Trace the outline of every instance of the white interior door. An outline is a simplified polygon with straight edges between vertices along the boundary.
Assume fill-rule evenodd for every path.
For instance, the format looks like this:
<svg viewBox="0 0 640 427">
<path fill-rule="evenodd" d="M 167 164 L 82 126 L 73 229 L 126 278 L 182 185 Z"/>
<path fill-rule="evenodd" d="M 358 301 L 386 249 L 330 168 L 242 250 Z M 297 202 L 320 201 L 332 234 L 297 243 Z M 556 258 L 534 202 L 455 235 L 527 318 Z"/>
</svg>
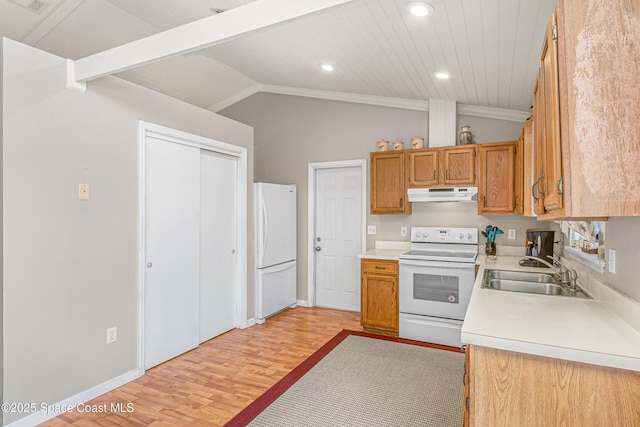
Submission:
<svg viewBox="0 0 640 427">
<path fill-rule="evenodd" d="M 362 234 L 362 184 L 361 169 L 357 167 L 320 169 L 316 170 L 316 203 L 315 257 L 316 275 L 316 305 L 323 307 L 354 311 L 360 311 L 360 289 L 358 255 L 361 248 Z"/>
<path fill-rule="evenodd" d="M 147 137 L 145 144 L 145 249 L 146 260 L 144 299 L 144 367 L 149 368 L 196 347 L 198 343 L 199 254 L 200 228 L 200 149 Z"/>
<path fill-rule="evenodd" d="M 236 282 L 237 260 L 236 250 L 237 240 L 236 232 L 237 210 L 237 158 L 212 151 L 202 150 L 201 159 L 200 195 L 201 199 L 200 246 L 200 298 L 199 305 L 200 317 L 199 342 L 203 342 L 234 328 L 235 302 L 234 286 Z"/>
</svg>

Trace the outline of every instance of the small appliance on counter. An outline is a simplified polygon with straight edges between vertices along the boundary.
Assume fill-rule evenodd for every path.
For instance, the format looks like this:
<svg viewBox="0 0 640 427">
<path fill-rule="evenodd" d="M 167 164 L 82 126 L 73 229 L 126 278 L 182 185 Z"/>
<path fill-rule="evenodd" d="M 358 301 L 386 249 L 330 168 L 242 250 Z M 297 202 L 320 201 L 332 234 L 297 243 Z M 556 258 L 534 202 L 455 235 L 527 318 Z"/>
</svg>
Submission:
<svg viewBox="0 0 640 427">
<path fill-rule="evenodd" d="M 548 256 L 553 256 L 554 232 L 553 230 L 526 230 L 526 256 L 532 256 L 543 259 L 546 261 L 551 262 Z M 525 258 L 519 261 L 520 266 L 533 267 L 546 267 L 545 265 L 535 260 Z"/>
</svg>

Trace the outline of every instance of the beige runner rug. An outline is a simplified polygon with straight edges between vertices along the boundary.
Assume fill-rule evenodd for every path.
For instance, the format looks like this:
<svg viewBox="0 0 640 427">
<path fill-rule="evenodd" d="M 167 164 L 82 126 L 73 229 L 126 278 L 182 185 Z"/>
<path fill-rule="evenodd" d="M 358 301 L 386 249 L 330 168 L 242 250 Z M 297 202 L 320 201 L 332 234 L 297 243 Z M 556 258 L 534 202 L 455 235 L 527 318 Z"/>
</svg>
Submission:
<svg viewBox="0 0 640 427">
<path fill-rule="evenodd" d="M 462 412 L 464 355 L 457 352 L 427 347 L 422 343 L 405 340 L 396 340 L 353 331 L 343 331 L 344 337 L 337 336 L 332 340 L 339 343 L 323 357 L 300 378 L 287 389 L 265 408 L 248 408 L 226 425 L 248 425 L 258 427 L 312 426 L 404 426 L 460 427 L 462 423 Z"/>
</svg>

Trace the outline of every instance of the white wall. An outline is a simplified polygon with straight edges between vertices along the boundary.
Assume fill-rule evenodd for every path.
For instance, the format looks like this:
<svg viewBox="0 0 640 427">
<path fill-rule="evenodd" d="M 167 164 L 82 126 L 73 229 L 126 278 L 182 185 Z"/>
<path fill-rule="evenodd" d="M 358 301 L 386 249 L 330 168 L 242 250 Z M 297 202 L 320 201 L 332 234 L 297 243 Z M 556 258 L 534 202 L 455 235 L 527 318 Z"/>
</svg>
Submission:
<svg viewBox="0 0 640 427">
<path fill-rule="evenodd" d="M 381 139 L 404 141 L 407 148 L 414 136 L 428 137 L 428 112 L 274 94 L 258 93 L 223 110 L 221 114 L 252 126 L 255 130 L 255 180 L 279 183 L 295 183 L 298 187 L 298 299 L 307 300 L 307 231 L 308 163 L 357 159 L 369 159 L 370 152 L 377 150 L 376 142 Z M 368 215 L 367 224 L 377 226 L 377 236 L 367 236 L 367 248 L 373 248 L 375 240 L 409 240 L 400 235 L 400 226 L 451 226 L 484 228 L 487 224 L 494 224 L 505 230 L 512 228 L 517 229 L 517 239 L 509 241 L 505 236 L 498 237 L 498 244 L 522 246 L 524 255 L 524 231 L 529 228 L 550 229 L 554 224 L 541 224 L 531 218 L 496 216 L 477 216 L 477 203 L 445 203 L 441 204 L 413 204 L 413 215 Z M 470 125 L 477 142 L 494 142 L 518 139 L 522 123 L 468 116 L 458 116 L 459 125 Z"/>
<path fill-rule="evenodd" d="M 65 70 L 63 59 L 3 38 L 3 195 L 4 263 L 3 280 L 4 402 L 55 403 L 137 368 L 138 318 L 138 122 L 143 120 L 248 148 L 249 184 L 253 181 L 253 131 L 250 127 L 116 78 L 106 77 L 89 83 L 87 93 L 79 93 L 64 88 Z M 78 201 L 78 183 L 91 184 L 91 201 Z M 106 345 L 106 328 L 118 327 L 118 341 Z M 249 254 L 253 254 L 252 215 L 248 218 Z M 253 273 L 248 269 L 248 295 L 253 296 Z M 5 414 L 5 423 L 18 419 L 22 414 Z M 251 317 L 253 300 L 248 305 Z"/>
</svg>

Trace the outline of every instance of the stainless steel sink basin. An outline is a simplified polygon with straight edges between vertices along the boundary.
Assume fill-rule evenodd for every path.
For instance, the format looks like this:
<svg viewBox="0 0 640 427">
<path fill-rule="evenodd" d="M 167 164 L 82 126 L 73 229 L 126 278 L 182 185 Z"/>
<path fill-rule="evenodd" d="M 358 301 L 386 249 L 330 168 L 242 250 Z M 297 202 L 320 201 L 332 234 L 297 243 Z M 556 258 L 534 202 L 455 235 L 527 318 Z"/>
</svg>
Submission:
<svg viewBox="0 0 640 427">
<path fill-rule="evenodd" d="M 554 275 L 546 273 L 487 269 L 485 273 L 481 287 L 495 290 L 539 294 L 546 295 L 569 296 L 581 298 L 592 298 L 578 286 L 576 290 L 570 290 L 556 282 Z"/>
<path fill-rule="evenodd" d="M 495 270 L 487 270 L 487 278 L 492 279 L 510 280 L 521 281 L 534 282 L 551 283 L 555 283 L 555 279 L 553 274 L 524 271 Z"/>
</svg>

